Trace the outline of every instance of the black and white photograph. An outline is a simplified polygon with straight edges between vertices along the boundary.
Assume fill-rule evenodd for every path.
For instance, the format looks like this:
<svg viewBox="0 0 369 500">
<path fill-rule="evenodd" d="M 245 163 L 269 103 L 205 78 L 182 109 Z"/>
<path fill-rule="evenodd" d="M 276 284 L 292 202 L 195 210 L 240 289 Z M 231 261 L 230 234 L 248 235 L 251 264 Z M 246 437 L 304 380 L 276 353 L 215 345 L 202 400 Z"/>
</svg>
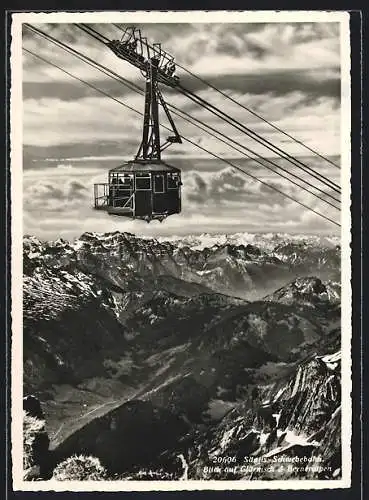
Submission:
<svg viewBox="0 0 369 500">
<path fill-rule="evenodd" d="M 93 12 L 13 13 L 11 31 L 11 183 L 12 205 L 12 460 L 14 489 L 32 491 L 99 491 L 348 488 L 351 483 L 351 261 L 350 38 L 348 13 L 331 11 Z"/>
</svg>

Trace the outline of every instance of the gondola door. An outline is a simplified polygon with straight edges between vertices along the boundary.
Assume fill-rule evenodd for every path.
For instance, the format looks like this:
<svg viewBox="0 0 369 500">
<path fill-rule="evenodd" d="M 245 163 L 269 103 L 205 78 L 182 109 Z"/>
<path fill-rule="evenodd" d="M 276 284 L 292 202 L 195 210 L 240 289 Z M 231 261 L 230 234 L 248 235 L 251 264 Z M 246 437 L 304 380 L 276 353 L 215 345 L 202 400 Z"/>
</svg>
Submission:
<svg viewBox="0 0 369 500">
<path fill-rule="evenodd" d="M 137 174 L 137 172 L 135 178 L 136 183 L 135 190 L 135 215 L 139 217 L 142 216 L 151 216 L 152 212 L 152 178 L 151 173 Z"/>
<path fill-rule="evenodd" d="M 162 173 L 153 174 L 153 212 L 156 214 L 164 214 L 167 210 L 167 199 L 165 181 L 164 175 Z"/>
<path fill-rule="evenodd" d="M 180 174 L 176 173 L 169 173 L 167 176 L 167 187 L 168 191 L 167 198 L 168 212 L 169 214 L 180 213 L 181 209 L 181 201 L 180 188 L 182 184 Z"/>
</svg>

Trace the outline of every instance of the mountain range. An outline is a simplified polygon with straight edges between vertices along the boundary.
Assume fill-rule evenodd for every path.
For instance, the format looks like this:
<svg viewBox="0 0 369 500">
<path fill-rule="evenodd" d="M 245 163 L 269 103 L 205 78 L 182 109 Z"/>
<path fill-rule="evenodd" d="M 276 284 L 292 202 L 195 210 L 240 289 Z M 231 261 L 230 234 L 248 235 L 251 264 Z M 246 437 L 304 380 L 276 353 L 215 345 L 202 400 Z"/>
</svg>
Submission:
<svg viewBox="0 0 369 500">
<path fill-rule="evenodd" d="M 339 478 L 341 473 L 340 433 L 340 247 L 336 240 L 268 235 L 251 244 L 238 236 L 224 236 L 217 240 L 195 237 L 167 240 L 140 238 L 128 233 L 86 233 L 74 241 L 44 241 L 25 235 L 23 243 L 24 393 L 36 396 L 41 402 L 50 443 L 50 462 L 53 466 L 74 454 L 88 454 L 99 458 L 112 478 L 129 479 L 216 479 Z M 292 467 L 289 459 L 298 456 L 310 460 L 301 467 Z"/>
</svg>

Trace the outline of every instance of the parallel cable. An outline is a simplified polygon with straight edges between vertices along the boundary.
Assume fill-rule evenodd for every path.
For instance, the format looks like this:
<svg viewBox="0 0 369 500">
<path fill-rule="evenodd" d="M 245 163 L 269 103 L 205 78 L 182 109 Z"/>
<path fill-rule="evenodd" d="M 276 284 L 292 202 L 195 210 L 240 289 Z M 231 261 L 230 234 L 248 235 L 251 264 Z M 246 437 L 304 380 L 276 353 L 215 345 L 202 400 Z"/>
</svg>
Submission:
<svg viewBox="0 0 369 500">
<path fill-rule="evenodd" d="M 308 182 L 285 169 L 271 160 L 262 157 L 250 149 L 212 127 L 193 117 L 187 113 L 168 103 L 167 106 L 174 109 L 173 113 L 188 122 L 209 134 L 248 158 L 258 163 L 263 167 L 268 169 L 305 191 L 338 210 L 340 209 L 309 189 L 297 183 L 288 177 L 276 171 L 256 158 L 245 153 L 202 127 L 192 121 L 193 120 L 203 125 L 214 132 L 231 141 L 269 163 L 310 186 Z M 127 86 L 131 90 L 140 94 L 144 94 L 144 90 L 138 86 L 116 73 L 108 69 L 60 41 L 36 28 L 32 26 L 27 26 L 41 36 L 56 44 L 64 50 L 71 53 L 88 64 L 99 70 L 106 75 Z M 340 204 L 340 201 L 330 194 L 323 191 L 319 188 L 315 186 L 314 188 Z M 187 115 L 187 118 L 181 115 Z"/>
<path fill-rule="evenodd" d="M 337 169 L 340 169 L 340 166 L 328 158 L 304 143 L 300 140 L 288 133 L 284 130 L 274 124 L 250 108 L 244 105 L 235 99 L 225 92 L 215 86 L 209 82 L 195 74 L 177 62 L 176 61 L 176 65 L 186 72 L 206 85 L 226 98 L 239 106 L 271 127 L 282 134 L 295 142 L 303 147 L 323 160 L 327 162 Z"/>
<path fill-rule="evenodd" d="M 74 55 L 74 56 L 110 77 L 121 83 L 123 83 L 133 91 L 137 91 L 144 92 L 141 88 L 131 82 L 113 71 L 100 64 L 84 54 L 76 50 L 62 42 L 58 40 L 51 35 L 42 31 L 27 23 L 24 23 L 24 26 L 46 40 L 50 41 L 64 50 Z"/>
<path fill-rule="evenodd" d="M 274 167 L 287 173 L 287 174 L 297 178 L 309 186 L 312 184 L 305 180 L 295 175 L 286 169 L 269 159 L 267 159 L 262 156 L 244 145 L 225 135 L 213 128 L 208 125 L 205 125 L 210 129 L 218 133 L 224 137 L 226 137 L 235 144 L 251 153 L 255 155 L 259 158 L 269 163 L 274 166 Z M 324 184 L 330 189 L 339 193 L 340 193 L 339 187 L 331 181 L 329 179 L 325 179 L 321 174 L 316 173 L 316 175 L 309 173 L 310 167 L 305 168 L 298 165 L 296 166 L 301 169 L 306 173 L 308 173 Z M 311 191 L 292 181 L 287 177 L 272 169 L 264 164 L 259 162 L 254 158 L 246 154 L 245 156 L 252 159 L 266 168 L 277 174 L 286 179 L 310 193 Z M 79 25 L 75 25 L 84 31 L 97 40 L 100 41 L 98 37 L 100 35 L 97 31 L 90 27 L 85 24 L 83 28 Z M 315 185 L 313 188 L 322 193 L 323 195 L 328 197 L 339 203 L 340 201 L 329 193 L 327 193 Z M 188 113 L 178 109 L 177 107 L 173 105 L 168 103 L 168 107 L 172 108 L 188 116 Z M 194 101 L 194 98 L 201 99 L 200 97 L 193 94 L 190 96 L 184 93 Z M 214 113 L 217 117 L 223 118 L 218 113 Z M 325 200 L 324 201 L 332 206 L 337 209 L 334 205 L 330 203 Z M 260 143 L 262 143 L 261 141 L 252 137 L 255 140 Z M 288 160 L 288 157 L 281 157 L 284 159 Z M 235 150 L 239 152 L 238 148 L 234 148 Z M 90 30 L 94 33 L 89 33 L 88 30 Z M 183 87 L 179 86 L 181 89 L 185 90 Z M 324 181 L 321 180 L 320 177 L 323 177 Z M 264 141 L 269 142 L 262 138 L 260 138 Z M 321 197 L 317 196 L 319 199 L 323 199 Z M 280 148 L 274 147 L 278 150 Z M 199 119 L 198 122 L 202 123 Z M 231 125 L 235 126 L 232 122 Z M 245 132 L 242 129 L 241 132 Z M 261 144 L 264 146 L 265 148 L 265 144 Z M 106 41 L 108 39 L 105 37 Z M 255 134 L 252 130 L 251 132 Z M 236 126 L 236 128 L 240 129 Z M 256 134 L 259 138 L 258 134 Z M 277 151 L 273 151 L 274 153 Z M 291 155 L 286 155 L 289 156 Z M 200 103 L 204 107 L 204 106 Z"/>
<path fill-rule="evenodd" d="M 228 94 L 221 90 L 211 83 L 203 78 L 197 75 L 176 61 L 176 66 L 180 68 L 186 72 L 193 77 L 200 81 L 205 85 L 209 87 L 229 100 L 242 108 L 254 116 L 266 123 L 274 129 L 287 137 L 322 159 L 326 161 L 336 168 L 340 170 L 340 166 L 335 163 L 328 158 L 312 148 L 308 146 L 300 140 L 294 137 L 288 133 L 271 122 L 260 115 L 250 108 L 244 105 L 232 97 Z M 113 23 L 113 25 L 122 31 L 124 30 L 119 24 Z"/>
<path fill-rule="evenodd" d="M 35 53 L 28 49 L 24 47 L 21 48 L 28 53 L 42 61 L 58 69 L 79 82 L 84 84 L 90 88 L 110 98 L 116 102 L 124 106 L 134 112 L 143 115 L 134 108 L 124 103 L 110 94 L 90 83 L 71 73 L 65 69 Z"/>
<path fill-rule="evenodd" d="M 228 164 L 242 173 L 250 177 L 260 183 L 277 192 L 283 196 L 293 201 L 303 207 L 339 227 L 340 227 L 340 224 L 321 213 L 299 201 L 275 187 L 261 180 L 257 177 L 241 168 L 239 166 L 201 146 L 193 141 L 183 136 L 180 136 L 185 140 L 203 151 Z M 46 63 L 57 68 L 71 77 L 75 79 L 102 94 L 110 98 L 114 101 L 129 109 L 142 117 L 143 113 L 128 105 L 99 88 L 94 85 L 89 83 L 67 71 L 56 64 L 51 62 L 46 59 L 23 47 L 24 50 L 33 56 Z M 162 127 L 170 131 L 169 127 L 164 126 Z"/>
<path fill-rule="evenodd" d="M 304 171 L 308 170 L 312 176 L 321 182 L 326 184 L 328 182 L 332 184 L 331 188 L 339 192 L 340 187 L 332 181 L 304 163 L 261 136 L 228 114 L 216 107 L 212 104 L 179 84 L 177 84 L 175 88 L 180 92 L 193 100 L 196 98 L 199 100 L 198 104 L 204 107 L 214 114 L 215 111 L 223 116 L 217 114 L 216 116 L 221 117 L 228 123 L 230 124 L 247 135 L 275 153 L 277 153 L 285 159 Z M 147 41 L 146 46 L 151 47 Z M 242 131 L 239 127 L 242 127 Z"/>
<path fill-rule="evenodd" d="M 186 96 L 194 102 L 205 108 L 217 117 L 221 118 L 226 122 L 245 134 L 274 153 L 278 154 L 282 158 L 288 161 L 298 168 L 307 173 L 323 184 L 335 191 L 335 192 L 340 193 L 340 187 L 328 178 L 317 172 L 313 169 L 272 143 L 272 142 L 264 138 L 226 113 L 220 110 L 204 99 L 180 85 L 179 85 L 174 88 L 179 88 L 181 93 Z"/>
<path fill-rule="evenodd" d="M 76 23 L 75 25 L 80 29 L 102 43 L 107 44 L 110 40 L 102 34 L 98 32 L 89 26 L 83 23 Z"/>
<path fill-rule="evenodd" d="M 302 163 L 285 153 L 288 156 L 282 156 L 281 158 L 291 162 L 291 158 L 296 161 L 293 164 L 319 181 L 331 189 L 339 194 L 340 190 L 339 186 L 334 183 L 309 167 L 302 164 L 304 166 L 300 166 L 296 163 Z M 311 186 L 311 183 L 308 182 L 289 171 L 271 160 L 266 158 L 240 143 L 213 128 L 208 125 L 205 125 L 210 129 L 221 135 L 240 147 L 253 154 L 272 165 L 276 168 L 285 172 L 294 177 L 296 177 L 307 185 Z M 278 154 L 278 150 L 284 152 L 274 145 L 251 130 L 241 124 L 240 125 L 248 130 L 247 135 L 269 149 Z M 195 94 L 188 91 L 179 84 L 180 92 L 201 106 L 209 110 L 209 108 L 207 104 L 202 104 L 202 102 L 206 103 L 207 102 Z M 339 203 L 340 201 L 329 193 L 328 193 L 316 186 L 313 188 L 321 192 L 323 195 L 328 197 Z M 223 112 L 211 105 L 214 110 L 213 112 L 210 108 L 210 111 L 218 117 L 224 119 L 221 115 Z M 178 109 L 177 107 L 169 103 L 168 102 L 168 107 L 172 108 L 188 116 L 188 113 Z M 263 162 L 261 165 L 284 178 L 286 177 L 267 166 Z M 238 125 L 235 125 L 228 120 L 225 120 L 237 129 L 245 133 Z M 244 155 L 260 164 L 256 159 L 246 154 Z M 264 144 L 264 142 L 269 144 L 274 148 L 274 150 Z M 88 26 L 88 28 L 98 35 L 100 34 Z M 98 39 L 94 34 L 90 34 L 93 38 Z M 254 134 L 258 138 L 252 137 L 250 133 Z M 325 200 L 322 201 L 325 201 L 335 208 L 335 206 Z M 294 183 L 294 182 L 287 178 L 290 182 Z M 200 104 L 197 100 L 201 100 Z M 303 187 L 297 184 L 299 186 L 303 189 Z M 235 150 L 239 151 L 236 147 Z M 309 190 L 307 192 L 311 193 Z M 199 120 L 200 123 L 203 123 Z"/>
<path fill-rule="evenodd" d="M 206 124 L 202 121 L 193 117 L 180 109 L 180 112 L 206 127 L 206 128 L 214 132 L 214 134 L 192 122 L 196 126 L 216 138 L 215 133 L 226 139 L 252 154 L 256 155 L 256 158 L 232 145 L 217 137 L 217 139 L 231 147 L 236 151 L 276 174 L 285 179 L 321 200 L 338 210 L 340 209 L 319 195 L 315 193 L 283 174 L 270 167 L 271 165 L 278 169 L 299 180 L 309 186 L 312 186 L 308 181 L 292 173 L 288 170 L 269 158 L 265 158 L 260 155 L 251 149 L 225 134 L 208 124 Z M 340 200 L 336 198 L 331 194 L 326 192 L 317 186 L 314 186 L 315 189 L 338 203 L 340 203 Z M 179 109 L 172 105 L 171 105 L 175 110 Z M 266 160 L 270 165 L 264 164 Z M 181 116 L 182 119 L 189 120 Z M 179 115 L 175 111 L 173 113 Z"/>
<path fill-rule="evenodd" d="M 248 136 L 274 153 L 278 155 L 306 173 L 308 173 L 317 180 L 339 194 L 340 192 L 340 187 L 332 181 L 304 163 L 278 147 L 249 128 L 228 114 L 220 110 L 210 103 L 196 94 L 190 91 L 178 83 L 174 88 L 197 104 L 203 107 L 235 128 Z M 97 35 L 99 33 L 94 30 Z M 145 44 L 150 47 L 148 43 Z M 97 39 L 93 34 L 92 36 Z"/>
</svg>

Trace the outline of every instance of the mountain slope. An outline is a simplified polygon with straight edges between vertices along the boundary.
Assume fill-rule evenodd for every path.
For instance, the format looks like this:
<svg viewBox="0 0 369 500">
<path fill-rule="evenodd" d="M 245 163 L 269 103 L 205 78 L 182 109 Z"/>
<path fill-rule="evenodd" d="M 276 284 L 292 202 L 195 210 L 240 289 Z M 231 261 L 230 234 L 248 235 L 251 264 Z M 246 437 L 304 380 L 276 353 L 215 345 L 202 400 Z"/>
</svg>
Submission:
<svg viewBox="0 0 369 500">
<path fill-rule="evenodd" d="M 338 447 L 339 399 L 339 373 L 326 371 L 323 356 L 332 355 L 340 349 L 340 316 L 339 249 L 333 245 L 326 247 L 303 241 L 288 242 L 262 249 L 250 244 L 223 243 L 203 248 L 193 248 L 185 244 L 137 238 L 130 234 L 110 233 L 103 235 L 87 233 L 73 243 L 62 240 L 42 242 L 32 236 L 24 238 L 24 389 L 41 398 L 55 462 L 79 452 L 96 455 L 112 474 L 134 474 L 151 467 L 159 474 L 178 474 L 183 460 L 190 465 L 187 473 L 197 478 L 203 472 L 212 449 L 229 454 L 235 446 L 238 455 L 258 445 L 259 457 L 283 446 L 297 448 L 293 436 L 310 436 L 322 429 Z M 326 441 L 317 438 L 323 456 L 332 461 Z M 136 452 L 137 442 L 144 438 L 147 442 L 148 454 Z M 303 446 L 303 453 L 314 452 L 310 443 Z M 277 412 L 279 423 L 272 422 L 270 411 Z M 316 387 L 313 399 L 306 397 L 311 387 Z M 121 449 L 113 445 L 120 440 L 128 444 Z M 242 432 L 234 430 L 242 418 Z M 328 393 L 331 402 L 325 407 Z"/>
</svg>

